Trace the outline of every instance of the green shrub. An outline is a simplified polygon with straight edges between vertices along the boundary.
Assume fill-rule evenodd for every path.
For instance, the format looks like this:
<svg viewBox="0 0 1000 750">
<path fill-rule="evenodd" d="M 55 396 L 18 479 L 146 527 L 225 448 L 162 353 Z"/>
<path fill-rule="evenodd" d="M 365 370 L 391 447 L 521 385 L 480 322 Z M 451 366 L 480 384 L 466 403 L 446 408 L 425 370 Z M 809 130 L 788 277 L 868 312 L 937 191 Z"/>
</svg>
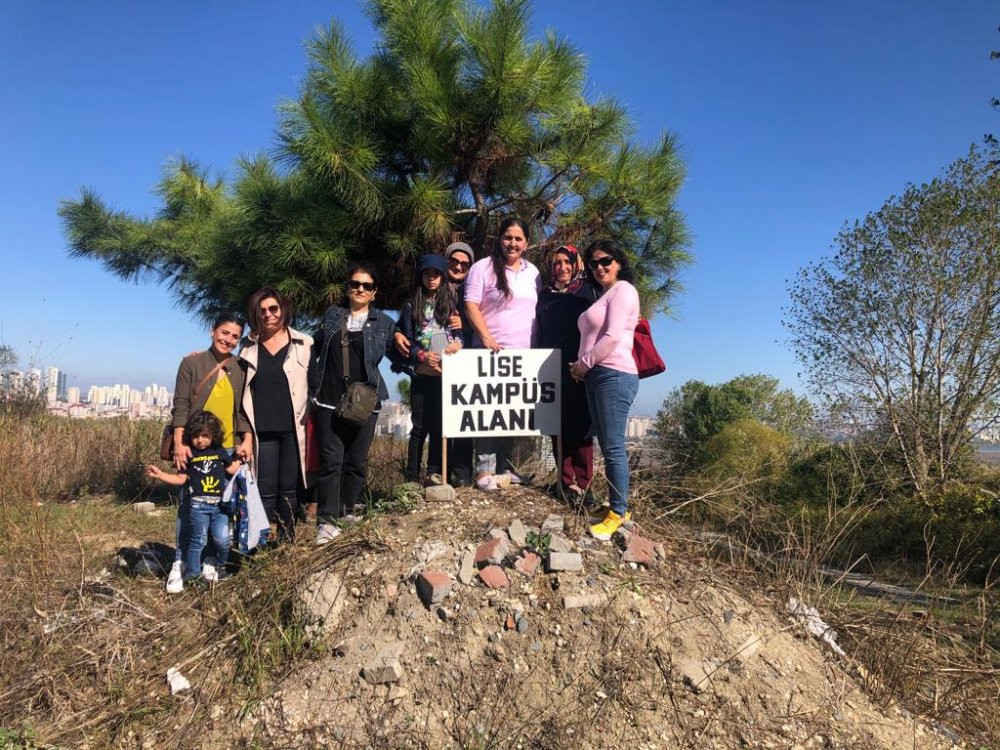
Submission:
<svg viewBox="0 0 1000 750">
<path fill-rule="evenodd" d="M 791 447 L 791 439 L 786 435 L 753 419 L 740 419 L 725 426 L 705 443 L 705 475 L 715 479 L 739 478 L 757 482 L 764 488 L 773 489 L 784 474 Z"/>
</svg>

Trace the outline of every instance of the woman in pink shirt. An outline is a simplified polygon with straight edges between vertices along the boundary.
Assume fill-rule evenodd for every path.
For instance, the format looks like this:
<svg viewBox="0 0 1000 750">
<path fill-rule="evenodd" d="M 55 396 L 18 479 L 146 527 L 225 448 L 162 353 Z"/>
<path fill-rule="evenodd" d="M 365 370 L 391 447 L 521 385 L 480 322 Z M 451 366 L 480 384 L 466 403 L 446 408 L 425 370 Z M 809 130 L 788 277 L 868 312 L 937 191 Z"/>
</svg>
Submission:
<svg viewBox="0 0 1000 750">
<path fill-rule="evenodd" d="M 629 412 L 638 390 L 639 379 L 632 353 L 634 331 L 640 314 L 639 295 L 631 281 L 633 277 L 627 255 L 611 240 L 596 240 L 585 251 L 586 272 L 603 294 L 578 319 L 581 341 L 577 360 L 569 365 L 572 378 L 585 382 L 588 403 L 595 431 L 605 460 L 605 472 L 608 480 L 610 507 L 589 530 L 596 539 L 608 540 L 628 517 L 629 468 L 625 447 L 626 426 Z"/>
<path fill-rule="evenodd" d="M 524 221 L 510 216 L 499 225 L 498 240 L 491 254 L 472 265 L 465 283 L 465 305 L 467 317 L 474 331 L 473 345 L 496 351 L 503 349 L 526 349 L 531 347 L 535 325 L 535 310 L 541 283 L 539 271 L 533 264 L 523 258 L 528 242 L 528 228 Z M 492 455 L 495 473 L 502 473 L 512 468 L 509 463 L 510 438 L 477 439 L 477 476 L 483 480 L 479 486 L 488 486 L 490 456 Z"/>
</svg>

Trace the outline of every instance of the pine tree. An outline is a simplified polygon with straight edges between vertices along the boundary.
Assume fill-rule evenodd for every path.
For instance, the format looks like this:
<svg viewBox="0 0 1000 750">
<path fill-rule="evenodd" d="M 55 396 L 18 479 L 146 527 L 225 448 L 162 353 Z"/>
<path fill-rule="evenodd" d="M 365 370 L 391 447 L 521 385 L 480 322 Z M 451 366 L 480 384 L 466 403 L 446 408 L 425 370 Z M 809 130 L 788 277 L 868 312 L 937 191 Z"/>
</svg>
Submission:
<svg viewBox="0 0 1000 750">
<path fill-rule="evenodd" d="M 673 137 L 665 134 L 651 147 L 630 140 L 631 124 L 623 108 L 612 97 L 589 102 L 584 93 L 585 60 L 569 41 L 550 32 L 533 42 L 527 0 L 495 0 L 487 9 L 461 0 L 373 0 L 368 9 L 378 35 L 376 53 L 360 60 L 336 22 L 308 42 L 309 68 L 299 99 L 283 107 L 278 128 L 279 155 L 239 161 L 232 184 L 210 179 L 206 170 L 186 157 L 169 166 L 158 188 L 163 205 L 152 219 L 112 211 L 91 189 L 60 207 L 72 255 L 97 259 L 119 277 L 133 280 L 149 276 L 168 283 L 181 304 L 207 317 L 220 309 L 240 308 L 251 291 L 267 283 L 287 292 L 306 315 L 315 315 L 342 294 L 343 273 L 356 261 L 375 265 L 381 275 L 380 305 L 395 308 L 408 282 L 415 254 L 442 249 L 452 239 L 462 237 L 481 255 L 501 219 L 513 214 L 529 222 L 535 259 L 563 243 L 585 244 L 595 237 L 613 237 L 633 255 L 646 312 L 668 309 L 679 267 L 687 262 L 685 225 L 675 203 L 684 174 Z"/>
</svg>

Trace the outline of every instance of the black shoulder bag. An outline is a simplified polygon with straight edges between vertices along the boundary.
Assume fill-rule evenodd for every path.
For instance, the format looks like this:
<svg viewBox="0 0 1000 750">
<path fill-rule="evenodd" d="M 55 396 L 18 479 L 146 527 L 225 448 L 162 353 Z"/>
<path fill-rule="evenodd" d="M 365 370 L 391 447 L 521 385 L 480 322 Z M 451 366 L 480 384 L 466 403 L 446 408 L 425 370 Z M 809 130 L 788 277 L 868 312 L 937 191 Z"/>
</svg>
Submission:
<svg viewBox="0 0 1000 750">
<path fill-rule="evenodd" d="M 348 383 L 349 377 L 349 338 L 347 324 L 350 312 L 346 310 L 341 329 L 342 373 L 346 386 L 346 390 L 336 410 L 336 414 L 342 421 L 358 426 L 363 426 L 372 414 L 378 402 L 378 393 L 375 387 L 366 382 L 360 382 Z"/>
</svg>

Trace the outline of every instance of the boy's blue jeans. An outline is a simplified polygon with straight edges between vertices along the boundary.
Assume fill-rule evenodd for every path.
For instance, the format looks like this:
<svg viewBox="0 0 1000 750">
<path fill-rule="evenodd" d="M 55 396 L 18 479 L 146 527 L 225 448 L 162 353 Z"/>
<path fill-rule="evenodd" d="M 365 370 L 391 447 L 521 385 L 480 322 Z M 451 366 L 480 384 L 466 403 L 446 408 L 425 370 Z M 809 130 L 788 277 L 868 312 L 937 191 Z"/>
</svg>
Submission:
<svg viewBox="0 0 1000 750">
<path fill-rule="evenodd" d="M 625 447 L 625 440 L 628 415 L 638 391 L 639 379 L 637 375 L 607 368 L 598 365 L 585 374 L 586 393 L 592 421 L 592 428 L 598 439 L 605 463 L 605 471 L 610 488 L 609 496 L 610 508 L 621 516 L 626 512 L 629 489 L 629 467 Z"/>
<path fill-rule="evenodd" d="M 201 575 L 202 563 L 201 559 L 210 531 L 216 550 L 216 557 L 219 570 L 223 570 L 227 562 L 231 539 L 228 515 L 222 512 L 218 503 L 206 503 L 193 499 L 189 499 L 189 511 L 190 536 L 185 557 L 187 568 L 183 578 L 190 579 Z"/>
</svg>

